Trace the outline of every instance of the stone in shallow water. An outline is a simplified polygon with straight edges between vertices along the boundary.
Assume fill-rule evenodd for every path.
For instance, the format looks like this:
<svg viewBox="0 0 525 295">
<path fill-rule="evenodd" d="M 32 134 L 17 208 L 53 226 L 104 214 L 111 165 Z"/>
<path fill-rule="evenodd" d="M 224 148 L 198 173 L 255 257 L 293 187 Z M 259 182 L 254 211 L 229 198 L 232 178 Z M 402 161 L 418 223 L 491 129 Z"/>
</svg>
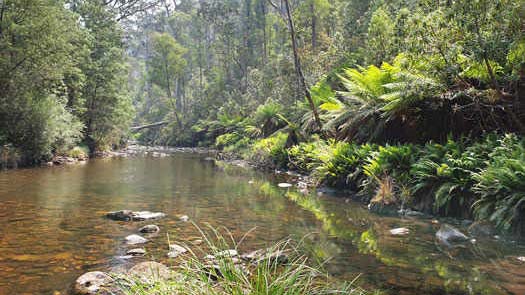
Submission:
<svg viewBox="0 0 525 295">
<path fill-rule="evenodd" d="M 113 280 L 109 275 L 103 272 L 97 271 L 92 271 L 94 272 L 89 272 L 82 275 L 76 279 L 74 287 L 74 294 L 83 295 L 107 294 L 111 294 L 110 286 Z"/>
<path fill-rule="evenodd" d="M 106 216 L 107 218 L 118 221 L 143 221 L 148 220 L 159 219 L 165 217 L 165 214 L 160 212 L 140 211 L 135 212 L 130 210 L 119 210 L 121 211 L 116 211 L 107 213 Z"/>
<path fill-rule="evenodd" d="M 186 215 L 183 215 L 179 217 L 179 220 L 184 222 L 188 222 L 190 218 Z"/>
<path fill-rule="evenodd" d="M 127 244 L 131 245 L 138 244 L 142 244 L 148 242 L 148 240 L 147 239 L 135 234 L 134 234 L 127 236 L 125 239 Z"/>
<path fill-rule="evenodd" d="M 173 258 L 174 258 L 182 254 L 187 252 L 187 249 L 179 245 L 175 244 L 170 244 L 169 246 L 170 252 L 167 253 L 168 257 Z"/>
<path fill-rule="evenodd" d="M 399 228 L 391 229 L 390 232 L 392 235 L 406 235 L 410 233 L 409 229 L 402 227 L 403 228 Z"/>
<path fill-rule="evenodd" d="M 136 249 L 131 249 L 126 252 L 126 255 L 137 256 L 142 256 L 146 254 L 146 250 L 143 248 L 134 248 Z"/>
<path fill-rule="evenodd" d="M 279 182 L 278 187 L 283 188 L 289 188 L 293 186 L 292 184 L 288 183 L 280 183 Z"/>
<path fill-rule="evenodd" d="M 139 229 L 139 232 L 144 233 L 155 233 L 160 231 L 160 228 L 156 225 L 151 224 L 153 225 L 148 225 L 144 226 Z"/>
<path fill-rule="evenodd" d="M 467 236 L 454 227 L 450 225 L 446 224 L 443 224 L 436 234 L 437 241 L 444 245 L 449 247 L 453 246 L 454 243 L 459 243 L 464 242 L 469 240 Z"/>
<path fill-rule="evenodd" d="M 238 252 L 237 251 L 233 249 L 231 249 L 227 250 L 221 251 L 215 254 L 215 257 L 219 258 L 228 257 L 233 257 L 238 256 Z"/>
</svg>

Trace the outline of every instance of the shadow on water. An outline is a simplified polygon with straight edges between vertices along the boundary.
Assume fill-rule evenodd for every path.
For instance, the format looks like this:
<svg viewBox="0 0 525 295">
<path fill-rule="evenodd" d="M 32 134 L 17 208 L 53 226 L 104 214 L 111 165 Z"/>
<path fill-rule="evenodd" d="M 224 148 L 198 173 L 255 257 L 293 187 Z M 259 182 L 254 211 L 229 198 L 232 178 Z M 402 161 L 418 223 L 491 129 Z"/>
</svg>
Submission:
<svg viewBox="0 0 525 295">
<path fill-rule="evenodd" d="M 525 294 L 525 267 L 516 257 L 525 255 L 525 247 L 520 243 L 500 242 L 487 238 L 467 247 L 440 252 L 433 239 L 439 225 L 428 220 L 379 216 L 370 213 L 360 204 L 347 200 L 348 196 L 304 195 L 292 189 L 277 188 L 275 177 L 248 170 L 203 160 L 203 156 L 183 153 L 164 158 L 140 157 L 134 158 L 90 161 L 86 164 L 44 169 L 38 168 L 0 172 L 0 220 L 2 224 L 0 246 L 0 294 L 47 294 L 58 291 L 64 294 L 74 279 L 82 273 L 90 270 L 127 268 L 141 259 L 154 259 L 172 263 L 167 257 L 167 232 L 172 240 L 189 241 L 198 237 L 198 233 L 192 225 L 178 220 L 180 215 L 188 215 L 195 223 L 227 227 L 238 238 L 255 227 L 242 245 L 244 251 L 264 247 L 289 236 L 299 239 L 305 238 L 306 244 L 318 261 L 324 261 L 326 270 L 342 280 L 352 280 L 360 274 L 359 283 L 371 289 L 379 288 L 388 294 Z M 150 242 L 145 245 L 147 256 L 130 261 L 119 258 L 129 248 L 122 242 L 125 236 L 135 233 L 146 222 L 132 223 L 110 221 L 102 217 L 106 212 L 121 209 L 163 211 L 169 217 L 155 222 L 163 231 L 157 236 L 149 237 Z M 411 229 L 407 236 L 392 236 L 388 230 L 399 227 Z"/>
</svg>

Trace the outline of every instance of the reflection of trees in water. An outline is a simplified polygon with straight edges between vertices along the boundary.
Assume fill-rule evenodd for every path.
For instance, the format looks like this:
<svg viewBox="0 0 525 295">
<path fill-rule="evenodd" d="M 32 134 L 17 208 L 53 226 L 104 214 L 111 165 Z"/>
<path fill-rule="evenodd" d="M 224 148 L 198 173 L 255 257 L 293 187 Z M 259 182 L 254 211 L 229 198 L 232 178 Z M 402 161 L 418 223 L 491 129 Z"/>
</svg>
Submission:
<svg viewBox="0 0 525 295">
<path fill-rule="evenodd" d="M 482 271 L 485 261 L 479 261 L 481 253 L 485 253 L 478 246 L 473 249 L 466 249 L 459 255 L 470 255 L 467 260 L 460 257 L 453 259 L 437 251 L 433 239 L 433 231 L 430 224 L 416 220 L 405 224 L 411 227 L 412 233 L 406 237 L 393 236 L 388 232 L 398 224 L 399 219 L 375 216 L 360 208 L 351 207 L 350 218 L 337 208 L 335 213 L 326 209 L 322 200 L 313 195 L 305 195 L 292 191 L 287 191 L 285 194 L 288 199 L 293 201 L 302 208 L 311 212 L 322 224 L 322 228 L 328 235 L 349 240 L 360 254 L 372 255 L 381 263 L 376 270 L 380 272 L 393 272 L 389 273 L 376 274 L 385 279 L 385 287 L 391 287 L 404 289 L 421 290 L 436 292 L 466 294 L 496 294 L 505 293 L 489 279 L 488 275 Z M 321 249 L 315 251 L 326 257 L 326 253 Z M 414 233 L 422 235 L 414 237 Z M 370 275 L 364 274 L 365 279 Z M 344 251 L 353 251 L 348 248 Z"/>
</svg>

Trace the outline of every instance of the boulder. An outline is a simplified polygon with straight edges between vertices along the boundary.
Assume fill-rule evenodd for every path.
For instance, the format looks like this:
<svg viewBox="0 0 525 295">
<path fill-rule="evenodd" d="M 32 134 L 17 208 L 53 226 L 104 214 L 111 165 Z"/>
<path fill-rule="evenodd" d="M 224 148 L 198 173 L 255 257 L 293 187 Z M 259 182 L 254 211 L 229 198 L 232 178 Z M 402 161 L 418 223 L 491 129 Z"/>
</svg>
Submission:
<svg viewBox="0 0 525 295">
<path fill-rule="evenodd" d="M 113 294 L 112 286 L 113 280 L 109 275 L 103 272 L 99 271 L 93 271 L 84 274 L 77 278 L 74 285 L 74 294 L 81 295 L 108 295 Z"/>
<path fill-rule="evenodd" d="M 469 240 L 469 238 L 459 230 L 452 226 L 447 224 L 443 224 L 436 234 L 436 237 L 439 243 L 444 245 L 448 247 L 451 247 L 458 243 L 462 243 Z"/>
<path fill-rule="evenodd" d="M 160 229 L 157 225 L 149 224 L 151 225 L 146 225 L 140 228 L 139 231 L 139 232 L 144 233 L 156 233 L 160 231 Z"/>
<path fill-rule="evenodd" d="M 184 222 L 188 222 L 190 218 L 186 215 L 183 215 L 179 217 L 179 220 Z"/>
<path fill-rule="evenodd" d="M 121 211 L 116 211 L 107 213 L 106 216 L 107 218 L 118 221 L 143 221 L 148 220 L 159 219 L 165 217 L 165 214 L 160 212 L 140 211 L 135 212 L 130 210 L 119 210 Z"/>
<path fill-rule="evenodd" d="M 148 241 L 147 239 L 135 234 L 134 234 L 127 236 L 125 239 L 127 244 L 130 245 L 140 244 L 147 243 Z"/>
<path fill-rule="evenodd" d="M 161 280 L 167 280 L 173 278 L 173 272 L 166 266 L 160 263 L 152 261 L 148 261 L 146 262 L 142 262 L 134 266 L 128 271 L 128 275 L 133 278 L 140 280 L 141 282 L 148 283 Z"/>
</svg>

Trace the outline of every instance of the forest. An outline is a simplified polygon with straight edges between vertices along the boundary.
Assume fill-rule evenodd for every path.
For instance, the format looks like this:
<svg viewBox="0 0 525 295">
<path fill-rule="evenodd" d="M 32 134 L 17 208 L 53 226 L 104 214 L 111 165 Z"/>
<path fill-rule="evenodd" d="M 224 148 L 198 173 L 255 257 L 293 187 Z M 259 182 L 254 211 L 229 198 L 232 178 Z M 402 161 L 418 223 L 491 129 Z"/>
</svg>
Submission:
<svg viewBox="0 0 525 295">
<path fill-rule="evenodd" d="M 227 162 L 242 161 L 262 171 L 284 171 L 305 177 L 307 186 L 329 187 L 352 192 L 352 197 L 367 205 L 369 210 L 387 215 L 409 212 L 487 223 L 503 235 L 524 236 L 525 224 L 525 1 L 521 0 L 0 0 L 0 168 L 31 167 L 53 162 L 56 157 L 84 158 L 100 156 L 136 143 L 146 146 L 191 147 L 217 151 L 217 158 Z M 297 273 L 290 267 L 290 273 L 307 281 L 306 268 Z M 296 202 L 304 197 L 293 195 Z"/>
</svg>

